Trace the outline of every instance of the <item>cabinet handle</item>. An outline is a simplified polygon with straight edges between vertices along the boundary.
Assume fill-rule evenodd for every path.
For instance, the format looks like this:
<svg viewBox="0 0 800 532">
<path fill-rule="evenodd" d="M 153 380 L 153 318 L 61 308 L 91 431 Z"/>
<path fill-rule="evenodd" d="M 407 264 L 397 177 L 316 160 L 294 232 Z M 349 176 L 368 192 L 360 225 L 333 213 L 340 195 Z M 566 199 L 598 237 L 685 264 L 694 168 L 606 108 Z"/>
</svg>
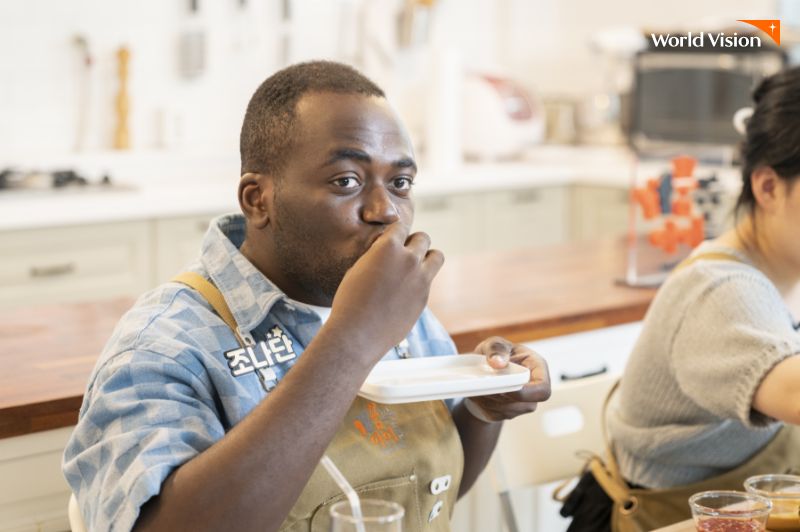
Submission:
<svg viewBox="0 0 800 532">
<path fill-rule="evenodd" d="M 580 373 L 561 373 L 561 381 L 571 381 L 578 380 L 608 373 L 608 366 L 604 364 L 603 365 L 595 369 L 590 370 L 586 372 Z"/>
<path fill-rule="evenodd" d="M 541 191 L 534 189 L 532 190 L 525 190 L 513 193 L 512 198 L 512 202 L 515 204 L 520 204 L 533 203 L 537 202 L 541 200 Z"/>
<path fill-rule="evenodd" d="M 29 273 L 31 277 L 38 278 L 55 277 L 74 273 L 76 268 L 75 263 L 71 262 L 67 263 L 57 264 L 45 266 L 34 266 L 30 268 Z"/>
</svg>

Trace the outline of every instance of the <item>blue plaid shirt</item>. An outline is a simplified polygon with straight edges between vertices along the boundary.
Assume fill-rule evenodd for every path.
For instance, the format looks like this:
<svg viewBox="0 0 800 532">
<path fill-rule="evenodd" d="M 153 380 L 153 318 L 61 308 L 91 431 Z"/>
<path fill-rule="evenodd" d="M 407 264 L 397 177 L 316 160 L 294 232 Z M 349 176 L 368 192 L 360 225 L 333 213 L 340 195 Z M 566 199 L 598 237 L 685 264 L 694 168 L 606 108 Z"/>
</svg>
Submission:
<svg viewBox="0 0 800 532">
<path fill-rule="evenodd" d="M 143 295 L 120 321 L 100 357 L 88 384 L 77 425 L 65 451 L 63 469 L 90 530 L 129 531 L 135 523 L 141 506 L 160 491 L 161 484 L 172 471 L 218 441 L 268 394 L 297 360 L 322 325 L 316 312 L 291 300 L 258 271 L 238 250 L 244 239 L 245 221 L 241 215 L 227 215 L 214 220 L 204 238 L 200 260 L 190 269 L 210 278 L 222 293 L 233 314 L 241 335 L 255 342 L 250 350 L 241 349 L 234 334 L 198 293 L 179 283 L 167 283 Z M 426 308 L 401 347 L 387 353 L 386 358 L 396 357 L 401 349 L 409 356 L 431 356 L 456 353 L 455 347 L 446 331 Z"/>
</svg>

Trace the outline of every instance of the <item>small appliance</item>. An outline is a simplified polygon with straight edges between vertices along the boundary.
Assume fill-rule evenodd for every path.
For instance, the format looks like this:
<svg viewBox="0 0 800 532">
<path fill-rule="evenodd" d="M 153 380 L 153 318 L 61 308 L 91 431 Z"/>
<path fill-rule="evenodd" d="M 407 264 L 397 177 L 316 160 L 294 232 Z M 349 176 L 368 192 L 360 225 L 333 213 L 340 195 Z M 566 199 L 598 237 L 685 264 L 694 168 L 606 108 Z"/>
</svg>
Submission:
<svg viewBox="0 0 800 532">
<path fill-rule="evenodd" d="M 462 144 L 464 155 L 468 158 L 485 160 L 513 158 L 520 155 L 527 147 L 542 141 L 545 129 L 544 111 L 542 106 L 519 84 L 505 77 L 485 74 L 469 74 L 465 76 L 462 95 L 462 123 L 463 129 Z"/>
<path fill-rule="evenodd" d="M 639 53 L 634 60 L 635 82 L 632 100 L 632 113 L 631 144 L 640 153 L 650 154 L 689 147 L 697 149 L 732 148 L 742 139 L 730 120 L 738 110 L 751 104 L 751 93 L 761 79 L 780 70 L 785 65 L 786 57 L 780 49 L 768 46 L 761 48 L 727 48 L 720 50 L 706 46 L 690 49 L 650 48 Z"/>
</svg>

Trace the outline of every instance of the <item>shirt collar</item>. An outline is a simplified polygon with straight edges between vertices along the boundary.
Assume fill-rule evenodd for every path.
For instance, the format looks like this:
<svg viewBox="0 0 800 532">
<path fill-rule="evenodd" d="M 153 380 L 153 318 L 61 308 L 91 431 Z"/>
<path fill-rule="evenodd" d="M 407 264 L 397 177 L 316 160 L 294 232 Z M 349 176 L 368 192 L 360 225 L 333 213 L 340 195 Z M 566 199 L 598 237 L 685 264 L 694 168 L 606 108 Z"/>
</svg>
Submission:
<svg viewBox="0 0 800 532">
<path fill-rule="evenodd" d="M 290 299 L 289 301 L 297 307 L 306 307 L 315 312 L 320 318 L 323 324 L 327 321 L 331 313 L 331 307 L 325 307 L 303 303 L 298 302 Z"/>
<path fill-rule="evenodd" d="M 746 254 L 739 250 L 730 246 L 718 243 L 713 240 L 705 240 L 696 248 L 691 253 L 691 255 L 700 255 L 706 253 L 722 253 L 732 256 L 742 263 L 755 267 L 752 262 L 752 261 Z"/>
<path fill-rule="evenodd" d="M 240 214 L 230 214 L 218 217 L 211 221 L 210 227 L 204 236 L 200 261 L 214 284 L 221 292 L 232 313 L 241 333 L 248 333 L 256 328 L 266 317 L 276 303 L 282 300 L 288 303 L 288 297 L 254 266 L 239 250 L 245 238 L 245 217 Z"/>
</svg>

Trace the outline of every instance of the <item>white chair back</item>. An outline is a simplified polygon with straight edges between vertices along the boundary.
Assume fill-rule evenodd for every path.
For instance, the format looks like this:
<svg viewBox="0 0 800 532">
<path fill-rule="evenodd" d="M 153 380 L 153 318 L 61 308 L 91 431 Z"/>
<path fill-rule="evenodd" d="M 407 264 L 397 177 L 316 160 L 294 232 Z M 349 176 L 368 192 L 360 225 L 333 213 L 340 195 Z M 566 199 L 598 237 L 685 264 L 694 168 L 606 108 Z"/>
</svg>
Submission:
<svg viewBox="0 0 800 532">
<path fill-rule="evenodd" d="M 536 413 L 521 416 L 505 422 L 490 466 L 495 487 L 500 496 L 507 527 L 512 531 L 517 530 L 513 509 L 510 502 L 509 492 L 514 489 L 539 485 L 572 477 L 578 474 L 586 459 L 578 456 L 580 450 L 602 454 L 604 450 L 601 418 L 604 401 L 609 391 L 618 379 L 617 375 L 604 374 L 558 384 L 554 386 L 551 398 L 538 406 Z"/>
<path fill-rule="evenodd" d="M 75 495 L 71 494 L 68 506 L 68 514 L 71 530 L 73 532 L 87 532 Z"/>
</svg>

